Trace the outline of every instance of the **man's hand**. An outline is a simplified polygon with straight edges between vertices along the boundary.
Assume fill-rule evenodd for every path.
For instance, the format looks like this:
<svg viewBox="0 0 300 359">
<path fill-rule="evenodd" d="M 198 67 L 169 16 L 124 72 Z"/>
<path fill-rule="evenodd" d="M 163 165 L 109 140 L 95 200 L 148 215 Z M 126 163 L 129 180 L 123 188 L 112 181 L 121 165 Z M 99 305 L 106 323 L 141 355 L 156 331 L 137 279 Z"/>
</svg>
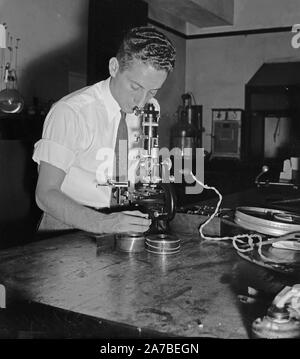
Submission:
<svg viewBox="0 0 300 359">
<path fill-rule="evenodd" d="M 278 308 L 282 308 L 287 305 L 290 312 L 292 316 L 298 319 L 300 319 L 300 284 L 297 284 L 292 287 L 288 286 L 287 286 L 277 294 L 273 301 L 273 304 L 277 306 Z"/>
<path fill-rule="evenodd" d="M 37 202 L 40 208 L 47 213 L 58 219 L 62 222 L 69 225 L 73 228 L 77 228 L 89 232 L 102 234 L 109 233 L 136 232 L 142 233 L 147 231 L 151 223 L 147 215 L 139 211 L 126 211 L 107 214 L 102 214 L 84 206 L 76 202 L 64 194 L 61 190 L 61 186 L 65 176 L 65 172 L 45 162 L 41 161 L 38 182 L 36 192 L 36 196 Z"/>
<path fill-rule="evenodd" d="M 141 233 L 146 232 L 149 228 L 152 220 L 148 219 L 148 215 L 136 210 L 137 211 L 126 211 L 113 213 L 106 215 L 101 220 L 101 228 L 103 233 L 114 233 L 133 232 L 137 232 Z"/>
</svg>

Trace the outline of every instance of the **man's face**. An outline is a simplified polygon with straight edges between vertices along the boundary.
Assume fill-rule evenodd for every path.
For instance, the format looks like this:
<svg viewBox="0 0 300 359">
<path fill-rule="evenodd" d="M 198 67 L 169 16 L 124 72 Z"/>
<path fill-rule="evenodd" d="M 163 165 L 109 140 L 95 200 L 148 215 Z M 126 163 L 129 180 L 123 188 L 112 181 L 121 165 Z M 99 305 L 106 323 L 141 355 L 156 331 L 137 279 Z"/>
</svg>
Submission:
<svg viewBox="0 0 300 359">
<path fill-rule="evenodd" d="M 111 80 L 110 87 L 112 94 L 123 111 L 127 113 L 132 113 L 134 107 L 138 106 L 140 108 L 144 106 L 150 99 L 156 95 L 157 91 L 161 88 L 167 77 L 167 72 L 164 70 L 156 70 L 151 66 L 145 64 L 138 60 L 134 59 L 130 67 L 122 72 L 120 71 L 118 62 L 116 58 L 113 58 L 113 63 L 110 62 L 110 73 L 112 78 Z M 113 65 L 117 66 L 114 69 Z"/>
</svg>

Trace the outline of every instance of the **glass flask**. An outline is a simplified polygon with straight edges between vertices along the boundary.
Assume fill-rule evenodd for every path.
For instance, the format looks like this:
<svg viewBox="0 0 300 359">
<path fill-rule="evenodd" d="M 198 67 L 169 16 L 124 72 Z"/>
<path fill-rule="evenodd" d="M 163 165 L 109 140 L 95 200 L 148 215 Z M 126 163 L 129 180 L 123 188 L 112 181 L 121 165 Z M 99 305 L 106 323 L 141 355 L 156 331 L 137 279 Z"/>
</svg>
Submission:
<svg viewBox="0 0 300 359">
<path fill-rule="evenodd" d="M 24 99 L 16 89 L 12 89 L 6 88 L 0 92 L 0 111 L 4 112 L 5 113 L 17 113 L 21 112 L 24 106 Z"/>
<path fill-rule="evenodd" d="M 5 80 L 6 88 L 1 91 L 0 92 L 0 111 L 4 112 L 5 113 L 17 113 L 21 112 L 24 106 L 24 100 L 20 93 L 19 92 L 16 87 L 16 75 L 12 74 L 14 70 L 9 70 L 9 65 L 7 65 L 5 71 Z"/>
</svg>

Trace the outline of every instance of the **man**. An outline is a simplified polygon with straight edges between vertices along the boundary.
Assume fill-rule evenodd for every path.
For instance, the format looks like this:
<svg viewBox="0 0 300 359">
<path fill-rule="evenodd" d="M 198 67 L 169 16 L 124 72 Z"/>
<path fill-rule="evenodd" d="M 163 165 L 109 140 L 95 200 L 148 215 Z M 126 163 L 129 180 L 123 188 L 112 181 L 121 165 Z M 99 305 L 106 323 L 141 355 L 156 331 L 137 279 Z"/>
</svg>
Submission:
<svg viewBox="0 0 300 359">
<path fill-rule="evenodd" d="M 165 81 L 175 62 L 175 50 L 171 43 L 163 34 L 152 27 L 133 28 L 125 37 L 116 56 L 110 59 L 109 64 L 110 77 L 106 80 L 80 90 L 63 98 L 54 105 L 49 112 L 44 124 L 42 139 L 35 144 L 33 159 L 39 166 L 39 173 L 36 191 L 36 201 L 38 205 L 44 212 L 40 226 L 40 230 L 47 230 L 75 228 L 98 234 L 128 232 L 146 232 L 151 224 L 146 215 L 138 211 L 105 214 L 97 212 L 92 208 L 110 207 L 111 188 L 107 186 L 97 186 L 97 178 L 102 177 L 108 179 L 107 175 L 112 173 L 113 163 L 110 163 L 107 173 L 100 173 L 103 149 L 114 149 L 122 110 L 126 113 L 126 122 L 128 127 L 129 147 L 133 147 L 134 137 L 138 131 L 137 124 L 137 118 L 134 113 L 135 106 L 141 108 L 153 98 Z"/>
</svg>

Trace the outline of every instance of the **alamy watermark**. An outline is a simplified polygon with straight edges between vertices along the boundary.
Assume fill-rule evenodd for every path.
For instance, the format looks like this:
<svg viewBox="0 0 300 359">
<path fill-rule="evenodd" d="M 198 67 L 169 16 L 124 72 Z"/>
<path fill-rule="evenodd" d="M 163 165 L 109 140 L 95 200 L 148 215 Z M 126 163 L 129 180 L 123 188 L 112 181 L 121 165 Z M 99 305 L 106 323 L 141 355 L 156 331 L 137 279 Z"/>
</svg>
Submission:
<svg viewBox="0 0 300 359">
<path fill-rule="evenodd" d="M 300 48 L 300 24 L 294 24 L 292 27 L 291 32 L 294 33 L 295 33 L 292 38 L 291 40 L 291 44 L 294 49 L 296 49 Z"/>
<path fill-rule="evenodd" d="M 143 148 L 136 148 L 128 150 L 128 179 L 135 183 L 146 183 L 150 180 L 157 179 L 163 183 L 185 183 L 185 194 L 199 194 L 203 191 L 203 187 L 194 180 L 193 175 L 204 184 L 204 148 L 186 148 L 182 151 L 179 147 L 170 149 L 164 147 L 157 150 L 154 156 L 148 156 L 146 152 Z M 99 163 L 96 172 L 97 183 L 102 184 L 106 183 L 108 179 L 112 179 L 114 170 L 113 166 L 115 154 L 113 148 L 102 148 L 97 151 L 96 159 Z M 126 141 L 120 141 L 119 152 L 127 152 L 127 148 Z"/>
</svg>

